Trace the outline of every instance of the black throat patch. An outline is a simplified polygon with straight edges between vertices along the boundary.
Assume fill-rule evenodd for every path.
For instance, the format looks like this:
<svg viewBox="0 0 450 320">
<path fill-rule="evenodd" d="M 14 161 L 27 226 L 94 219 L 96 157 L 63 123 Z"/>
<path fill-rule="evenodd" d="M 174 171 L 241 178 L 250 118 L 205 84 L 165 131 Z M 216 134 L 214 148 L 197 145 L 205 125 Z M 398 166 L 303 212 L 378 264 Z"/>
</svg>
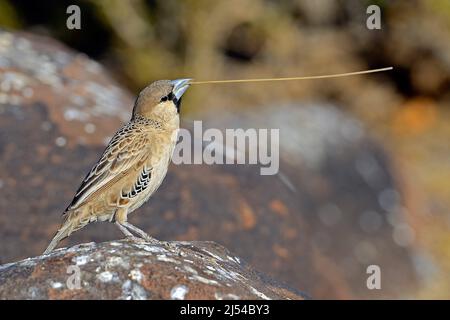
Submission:
<svg viewBox="0 0 450 320">
<path fill-rule="evenodd" d="M 180 113 L 180 109 L 181 103 L 182 98 L 179 99 L 175 98 L 174 97 L 173 102 L 175 105 L 177 109 L 177 113 Z"/>
</svg>

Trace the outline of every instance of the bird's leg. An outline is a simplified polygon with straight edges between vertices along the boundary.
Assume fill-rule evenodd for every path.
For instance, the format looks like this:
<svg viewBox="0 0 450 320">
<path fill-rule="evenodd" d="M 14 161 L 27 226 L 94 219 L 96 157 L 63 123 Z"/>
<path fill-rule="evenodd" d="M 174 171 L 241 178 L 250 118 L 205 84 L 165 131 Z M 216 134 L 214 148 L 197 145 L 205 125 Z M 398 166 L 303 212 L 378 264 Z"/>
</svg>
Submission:
<svg viewBox="0 0 450 320">
<path fill-rule="evenodd" d="M 127 238 L 133 241 L 137 242 L 142 241 L 142 239 L 135 236 L 124 226 L 120 223 L 116 221 L 115 223 L 121 231 L 126 237 Z"/>
<path fill-rule="evenodd" d="M 160 241 L 150 236 L 142 230 L 135 226 L 127 222 L 123 222 L 122 225 L 127 228 L 139 235 L 142 239 L 146 239 L 145 240 L 154 244 L 159 244 L 160 242 Z"/>
</svg>

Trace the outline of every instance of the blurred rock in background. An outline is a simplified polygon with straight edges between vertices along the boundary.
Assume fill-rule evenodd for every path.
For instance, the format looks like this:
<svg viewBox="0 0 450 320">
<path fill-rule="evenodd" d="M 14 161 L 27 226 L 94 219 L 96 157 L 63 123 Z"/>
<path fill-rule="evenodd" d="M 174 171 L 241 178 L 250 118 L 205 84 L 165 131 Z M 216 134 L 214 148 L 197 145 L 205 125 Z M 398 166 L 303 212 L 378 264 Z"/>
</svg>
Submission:
<svg viewBox="0 0 450 320">
<path fill-rule="evenodd" d="M 70 31 L 65 28 L 66 10 L 71 1 L 7 1 L 0 2 L 0 26 L 51 36 L 101 62 L 105 68 L 80 55 L 51 54 L 55 51 L 68 52 L 57 44 L 40 39 L 27 46 L 11 40 L 11 34 L 3 32 L 0 41 L 1 152 L 0 205 L 2 262 L 38 253 L 57 227 L 59 214 L 73 195 L 78 183 L 102 150 L 102 144 L 128 116 L 133 96 L 118 87 L 128 87 L 133 93 L 155 79 L 189 77 L 200 79 L 218 79 L 325 74 L 394 65 L 393 73 L 318 81 L 193 87 L 184 100 L 182 117 L 204 120 L 212 126 L 235 126 L 238 117 L 249 114 L 242 126 L 291 123 L 297 145 L 282 144 L 283 159 L 282 170 L 294 186 L 296 193 L 280 177 L 260 177 L 254 167 L 172 166 L 167 180 L 150 203 L 131 219 L 159 237 L 215 240 L 247 258 L 257 268 L 282 278 L 289 278 L 285 268 L 293 268 L 290 277 L 315 297 L 374 297 L 399 295 L 403 297 L 449 297 L 450 249 L 450 168 L 449 164 L 450 8 L 447 0 L 388 1 L 221 1 L 81 1 L 82 30 Z M 215 230 L 220 218 L 220 227 L 239 211 L 226 206 L 236 194 L 247 201 L 257 218 L 253 221 L 246 208 L 247 230 L 242 232 L 254 247 L 259 239 L 266 250 L 262 253 L 241 251 L 232 244 L 234 233 Z M 298 220 L 275 219 L 272 229 L 281 230 L 281 224 L 292 225 L 302 239 L 297 243 L 287 240 L 277 246 L 276 235 L 261 236 L 271 216 L 262 212 L 266 201 L 284 196 L 284 203 Z M 380 266 L 391 255 L 393 260 L 382 271 L 391 274 L 380 292 L 366 290 L 362 269 L 353 273 L 352 268 L 377 261 Z M 111 225 L 100 225 L 76 235 L 73 241 L 103 240 L 119 236 Z M 366 29 L 366 7 L 373 2 L 381 6 L 382 30 Z M 328 279 L 312 275 L 303 278 L 302 272 L 317 272 L 311 265 L 313 252 L 322 265 L 338 266 Z M 217 193 L 211 196 L 211 183 L 199 174 L 207 173 L 212 181 L 217 174 Z M 297 265 L 281 262 L 286 253 L 308 255 L 292 258 Z M 208 193 L 179 191 L 196 189 L 196 180 Z M 225 112 L 238 114 L 219 124 Z M 186 209 L 176 201 L 198 203 Z M 42 151 L 20 147 L 33 143 Z M 184 218 L 180 210 L 188 212 L 198 218 Z M 284 207 L 276 202 L 270 207 L 279 210 Z M 167 213 L 163 209 L 167 204 L 175 207 Z M 256 179 L 259 193 L 252 194 Z M 298 263 L 307 266 L 297 273 Z M 272 252 L 278 252 L 279 258 L 273 260 Z M 18 197 L 17 189 L 28 199 Z M 402 273 L 395 283 L 395 272 Z M 111 74 L 120 85 L 111 82 Z M 202 212 L 218 215 L 210 218 Z"/>
</svg>

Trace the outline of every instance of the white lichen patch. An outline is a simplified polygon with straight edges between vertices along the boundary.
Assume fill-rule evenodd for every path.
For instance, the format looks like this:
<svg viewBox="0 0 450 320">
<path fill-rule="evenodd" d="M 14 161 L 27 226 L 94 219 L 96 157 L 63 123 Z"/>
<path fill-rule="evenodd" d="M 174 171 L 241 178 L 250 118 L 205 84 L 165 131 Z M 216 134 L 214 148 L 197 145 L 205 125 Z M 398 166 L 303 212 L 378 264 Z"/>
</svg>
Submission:
<svg viewBox="0 0 450 320">
<path fill-rule="evenodd" d="M 91 259 L 93 259 L 95 261 L 100 261 L 104 259 L 104 253 L 102 251 L 98 251 L 91 254 Z"/>
<path fill-rule="evenodd" d="M 54 282 L 52 280 L 50 284 L 53 289 L 59 289 L 63 287 L 63 284 L 60 282 Z"/>
<path fill-rule="evenodd" d="M 205 249 L 202 249 L 204 252 L 213 257 L 217 260 L 221 261 L 225 261 L 222 259 L 223 258 Z"/>
<path fill-rule="evenodd" d="M 22 93 L 25 98 L 29 98 L 33 97 L 34 94 L 34 90 L 31 88 L 29 87 L 22 89 Z"/>
<path fill-rule="evenodd" d="M 117 274 L 115 272 L 105 271 L 97 275 L 97 279 L 102 282 L 105 283 L 113 281 L 117 276 Z"/>
<path fill-rule="evenodd" d="M 173 300 L 183 300 L 185 299 L 185 295 L 189 292 L 189 288 L 187 286 L 183 285 L 177 285 L 173 287 L 170 292 L 170 298 Z"/>
<path fill-rule="evenodd" d="M 272 300 L 272 299 L 263 293 L 259 291 L 253 287 L 250 286 L 250 289 L 252 293 L 256 295 L 262 299 L 267 300 Z"/>
<path fill-rule="evenodd" d="M 95 132 L 96 128 L 96 126 L 92 123 L 86 123 L 84 127 L 84 131 L 89 134 L 93 134 Z"/>
<path fill-rule="evenodd" d="M 27 88 L 33 81 L 28 77 L 20 73 L 16 72 L 9 71 L 7 72 L 0 73 L 0 91 L 6 93 L 13 92 L 22 96 L 23 90 Z"/>
<path fill-rule="evenodd" d="M 144 250 L 148 252 L 155 253 L 166 253 L 169 252 L 165 249 L 161 247 L 155 246 L 150 245 L 142 244 L 135 243 L 134 246 L 140 249 Z"/>
<path fill-rule="evenodd" d="M 62 147 L 66 145 L 67 141 L 66 137 L 60 136 L 55 139 L 55 143 L 58 147 Z"/>
<path fill-rule="evenodd" d="M 235 263 L 239 264 L 240 262 L 240 260 L 236 257 L 227 256 L 227 259 Z"/>
<path fill-rule="evenodd" d="M 83 255 L 81 256 L 77 256 L 71 259 L 77 266 L 86 265 L 89 260 L 89 256 L 87 255 Z"/>
<path fill-rule="evenodd" d="M 114 114 L 125 120 L 129 117 L 128 113 L 124 110 L 122 105 L 117 102 L 121 101 L 122 91 L 118 87 L 114 86 L 107 86 L 91 81 L 87 81 L 85 84 L 85 88 L 86 92 L 92 95 L 94 99 L 94 104 L 91 109 L 91 113 L 96 116 L 101 116 Z"/>
<path fill-rule="evenodd" d="M 239 274 L 233 271 L 226 269 L 221 266 L 218 266 L 216 269 L 216 273 L 219 278 L 224 279 L 236 281 L 238 281 L 242 280 L 242 276 Z"/>
<path fill-rule="evenodd" d="M 114 267 L 119 267 L 127 269 L 129 268 L 129 262 L 124 260 L 122 257 L 117 256 L 107 257 L 106 266 L 107 268 Z"/>
<path fill-rule="evenodd" d="M 81 107 L 85 105 L 86 104 L 86 100 L 83 96 L 79 95 L 76 95 L 74 94 L 69 97 L 70 102 L 71 102 L 76 105 Z"/>
<path fill-rule="evenodd" d="M 204 274 L 205 273 L 209 275 L 215 276 L 215 272 L 210 270 L 204 270 Z"/>
<path fill-rule="evenodd" d="M 12 267 L 16 264 L 14 263 L 10 263 L 6 264 L 0 266 L 0 271 L 2 271 L 8 269 L 10 267 Z"/>
<path fill-rule="evenodd" d="M 35 259 L 31 258 L 27 258 L 27 259 L 21 261 L 20 264 L 21 267 L 32 267 L 36 265 L 36 263 Z"/>
<path fill-rule="evenodd" d="M 32 258 L 28 258 L 18 262 L 14 262 L 6 264 L 0 266 L 0 271 L 4 270 L 10 267 L 16 266 L 16 265 L 20 267 L 35 267 L 39 261 L 44 261 L 46 257 L 48 257 L 50 254 L 46 255 L 42 255 L 37 257 Z"/>
<path fill-rule="evenodd" d="M 132 252 L 132 255 L 135 256 L 150 256 L 154 255 L 150 252 L 142 250 L 143 251 L 136 251 Z"/>
</svg>

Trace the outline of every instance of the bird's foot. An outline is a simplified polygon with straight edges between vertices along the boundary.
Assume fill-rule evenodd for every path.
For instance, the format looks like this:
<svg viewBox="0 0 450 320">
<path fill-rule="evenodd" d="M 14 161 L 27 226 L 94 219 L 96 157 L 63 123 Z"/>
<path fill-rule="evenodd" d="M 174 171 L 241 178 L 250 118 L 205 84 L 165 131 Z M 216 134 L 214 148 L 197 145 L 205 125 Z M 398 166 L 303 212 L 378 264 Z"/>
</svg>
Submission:
<svg viewBox="0 0 450 320">
<path fill-rule="evenodd" d="M 121 224 L 133 232 L 134 232 L 142 239 L 152 244 L 160 244 L 160 241 L 148 235 L 147 233 L 133 225 L 127 222 L 125 222 Z"/>
<path fill-rule="evenodd" d="M 144 240 L 146 242 L 150 243 L 154 245 L 161 245 L 162 243 L 162 241 L 156 239 L 148 235 L 141 235 L 143 236 L 139 235 L 141 236 L 140 239 Z"/>
</svg>

